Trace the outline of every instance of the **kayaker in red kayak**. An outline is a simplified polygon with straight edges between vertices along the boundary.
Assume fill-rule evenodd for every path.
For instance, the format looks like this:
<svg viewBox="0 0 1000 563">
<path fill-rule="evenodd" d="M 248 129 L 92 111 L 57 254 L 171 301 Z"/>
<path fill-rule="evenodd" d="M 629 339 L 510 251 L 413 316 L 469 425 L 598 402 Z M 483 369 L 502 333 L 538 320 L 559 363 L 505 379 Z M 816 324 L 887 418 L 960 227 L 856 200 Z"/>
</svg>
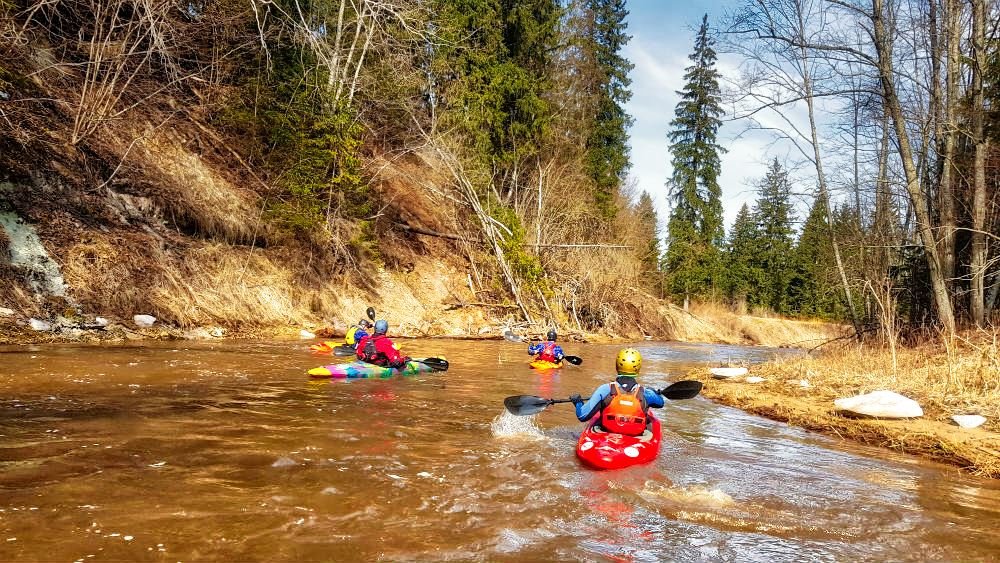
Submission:
<svg viewBox="0 0 1000 563">
<path fill-rule="evenodd" d="M 636 349 L 628 348 L 620 351 L 616 359 L 616 369 L 618 376 L 614 382 L 599 386 L 592 394 L 588 401 L 584 402 L 579 394 L 571 397 L 576 409 L 577 419 L 583 422 L 590 420 L 600 413 L 597 424 L 604 431 L 626 435 L 638 436 L 644 433 L 651 420 L 647 409 L 664 407 L 664 398 L 652 389 L 647 389 L 637 383 L 636 379 L 641 367 L 641 354 Z"/>
<path fill-rule="evenodd" d="M 557 334 L 554 329 L 550 329 L 547 334 L 546 339 L 548 341 L 529 345 L 528 353 L 532 355 L 537 355 L 535 361 L 547 361 L 556 364 L 560 363 L 564 356 L 562 348 L 556 344 Z"/>
<path fill-rule="evenodd" d="M 384 367 L 401 368 L 411 359 L 401 354 L 391 340 L 386 337 L 388 323 L 384 320 L 378 320 L 374 326 L 374 334 L 365 336 L 357 344 L 357 358 L 363 361 Z"/>
</svg>

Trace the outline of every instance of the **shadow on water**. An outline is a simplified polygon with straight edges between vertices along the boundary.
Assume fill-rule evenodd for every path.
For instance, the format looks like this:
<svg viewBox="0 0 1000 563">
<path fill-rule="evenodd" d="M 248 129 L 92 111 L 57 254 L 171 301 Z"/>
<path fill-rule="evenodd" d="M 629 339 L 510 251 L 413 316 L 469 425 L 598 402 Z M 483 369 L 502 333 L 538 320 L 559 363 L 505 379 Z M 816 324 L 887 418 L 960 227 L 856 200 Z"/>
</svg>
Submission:
<svg viewBox="0 0 1000 563">
<path fill-rule="evenodd" d="M 632 561 L 691 560 L 961 560 L 990 558 L 1000 553 L 1000 486 L 946 467 L 813 434 L 698 398 L 670 403 L 663 410 L 664 440 L 660 458 L 650 464 L 610 473 L 582 469 L 572 453 L 581 428 L 570 405 L 555 405 L 534 417 L 515 417 L 503 411 L 502 398 L 519 393 L 561 398 L 587 393 L 610 377 L 616 345 L 573 345 L 567 352 L 587 358 L 584 364 L 544 374 L 530 371 L 522 344 L 433 340 L 403 342 L 413 355 L 445 355 L 453 362 L 450 372 L 380 380 L 309 380 L 304 370 L 335 359 L 311 356 L 301 342 L 156 343 L 139 346 L 34 347 L 23 353 L 4 352 L 0 372 L 0 492 L 0 559 L 216 560 L 553 560 Z M 642 343 L 644 383 L 658 387 L 681 378 L 690 367 L 729 361 L 762 362 L 778 352 L 766 349 L 684 344 Z"/>
</svg>

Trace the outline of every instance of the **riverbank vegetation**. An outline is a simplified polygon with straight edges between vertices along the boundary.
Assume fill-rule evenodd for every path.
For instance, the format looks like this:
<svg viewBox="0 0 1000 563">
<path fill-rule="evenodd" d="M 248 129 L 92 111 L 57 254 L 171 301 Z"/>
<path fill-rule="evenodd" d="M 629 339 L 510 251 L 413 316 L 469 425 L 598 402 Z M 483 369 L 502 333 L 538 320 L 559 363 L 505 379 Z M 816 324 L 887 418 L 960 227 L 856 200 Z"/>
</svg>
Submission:
<svg viewBox="0 0 1000 563">
<path fill-rule="evenodd" d="M 4 304 L 21 318 L 153 315 L 176 326 L 220 325 L 231 329 L 353 318 L 355 301 L 385 304 L 426 300 L 399 320 L 412 326 L 442 321 L 448 331 L 495 322 L 562 325 L 576 330 L 668 336 L 669 320 L 656 317 L 657 217 L 650 197 L 629 188 L 627 135 L 630 63 L 620 54 L 627 41 L 624 2 L 619 0 L 426 2 L 413 0 L 151 4 L 134 0 L 62 0 L 52 3 L 4 2 L 0 35 L 0 162 L 3 209 L 39 232 L 46 253 L 61 265 L 70 290 L 63 300 L 34 295 L 25 281 L 38 273 L 16 253 L 3 253 Z M 414 272 L 447 278 L 431 291 L 412 278 Z"/>
<path fill-rule="evenodd" d="M 1000 215 L 994 212 L 1000 179 L 1000 115 L 997 111 L 1000 79 L 999 4 L 987 0 L 930 2 L 898 1 L 806 3 L 785 1 L 741 3 L 711 25 L 706 17 L 699 32 L 670 135 L 674 171 L 669 183 L 672 201 L 664 266 L 665 287 L 676 299 L 723 299 L 738 307 L 763 308 L 782 314 L 844 319 L 861 334 L 889 322 L 893 329 L 940 326 L 950 335 L 963 326 L 989 327 L 1000 288 L 994 241 Z M 741 209 L 728 235 L 723 237 L 717 133 L 723 118 L 743 124 L 747 135 L 773 136 L 771 164 L 757 185 L 757 202 Z M 716 68 L 717 50 L 739 65 L 738 73 L 723 77 Z M 799 197 L 809 202 L 804 213 Z"/>
<path fill-rule="evenodd" d="M 627 5 L 623 0 L 433 1 L 412 0 L 150 4 L 134 0 L 62 0 L 46 3 L 4 2 L 0 31 L 0 157 L 2 210 L 35 229 L 69 286 L 65 296 L 39 294 L 30 280 L 41 275 L 19 249 L 0 252 L 0 279 L 11 318 L 153 315 L 177 326 L 220 325 L 228 328 L 313 323 L 355 316 L 358 302 L 405 306 L 404 322 L 433 333 L 476 330 L 497 323 L 671 338 L 677 323 L 657 296 L 697 316 L 693 305 L 850 323 L 859 335 L 989 325 L 1000 289 L 995 259 L 997 171 L 998 7 L 995 2 L 747 2 L 700 22 L 670 129 L 670 209 L 663 241 L 652 196 L 634 191 L 628 180 L 629 79 Z M 756 184 L 757 198 L 727 231 L 721 202 L 719 129 L 725 121 L 747 126 L 747 134 L 775 134 L 767 170 Z M 737 62 L 737 73 L 717 70 L 719 55 Z"/>
<path fill-rule="evenodd" d="M 693 375 L 706 382 L 705 396 L 764 416 L 828 434 L 942 461 L 981 475 L 1000 477 L 1000 367 L 1000 338 L 996 333 L 975 332 L 952 338 L 931 337 L 918 345 L 896 349 L 854 342 L 840 344 L 822 354 L 788 358 L 752 367 L 751 374 L 764 380 L 756 383 L 713 379 L 707 369 L 696 371 Z M 834 399 L 889 388 L 917 401 L 925 412 L 921 419 L 887 420 L 849 418 L 835 411 Z M 987 421 L 977 429 L 963 429 L 952 423 L 951 415 L 981 414 Z"/>
<path fill-rule="evenodd" d="M 663 287 L 675 301 L 716 300 L 739 310 L 765 310 L 793 316 L 836 319 L 852 325 L 854 337 L 817 355 L 753 368 L 766 382 L 758 384 L 714 383 L 707 394 L 743 408 L 812 428 L 953 462 L 984 474 L 1000 476 L 996 402 L 1000 377 L 994 329 L 1000 284 L 996 236 L 1000 229 L 997 199 L 1000 192 L 1000 4 L 989 0 L 957 1 L 779 2 L 742 2 L 713 22 L 702 20 L 671 133 L 671 207 L 663 266 Z M 717 133 L 724 119 L 744 124 L 744 135 L 771 138 L 770 166 L 756 184 L 756 202 L 742 206 L 730 231 L 723 233 Z M 920 402 L 929 421 L 856 421 L 833 414 L 832 399 L 888 388 Z M 986 430 L 969 432 L 947 425 L 948 415 L 970 413 L 987 416 Z M 736 63 L 739 72 L 723 76 L 715 65 L 719 54 Z"/>
</svg>

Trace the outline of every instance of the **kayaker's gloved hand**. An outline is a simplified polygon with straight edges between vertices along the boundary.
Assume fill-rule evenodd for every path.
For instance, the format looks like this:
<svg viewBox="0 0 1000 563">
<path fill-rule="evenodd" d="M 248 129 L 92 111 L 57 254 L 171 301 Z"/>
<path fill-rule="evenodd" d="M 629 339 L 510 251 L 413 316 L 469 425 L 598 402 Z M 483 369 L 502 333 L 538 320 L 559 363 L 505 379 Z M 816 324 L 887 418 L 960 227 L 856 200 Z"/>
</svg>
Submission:
<svg viewBox="0 0 1000 563">
<path fill-rule="evenodd" d="M 575 394 L 570 397 L 570 401 L 575 405 L 578 405 L 583 403 L 584 401 L 581 396 L 582 395 L 576 394 Z"/>
</svg>

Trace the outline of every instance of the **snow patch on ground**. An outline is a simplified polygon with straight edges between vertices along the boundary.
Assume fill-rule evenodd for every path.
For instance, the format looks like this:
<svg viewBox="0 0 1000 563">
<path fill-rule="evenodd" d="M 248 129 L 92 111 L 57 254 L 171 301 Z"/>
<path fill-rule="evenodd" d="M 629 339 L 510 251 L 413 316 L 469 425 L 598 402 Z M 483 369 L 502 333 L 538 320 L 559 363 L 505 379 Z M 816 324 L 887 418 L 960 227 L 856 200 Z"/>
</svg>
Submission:
<svg viewBox="0 0 1000 563">
<path fill-rule="evenodd" d="M 36 294 L 66 297 L 67 288 L 60 270 L 59 266 L 48 254 L 32 225 L 26 223 L 13 212 L 0 212 L 0 226 L 6 233 L 10 241 L 10 262 L 12 266 L 23 268 L 27 275 L 26 279 Z"/>
</svg>

